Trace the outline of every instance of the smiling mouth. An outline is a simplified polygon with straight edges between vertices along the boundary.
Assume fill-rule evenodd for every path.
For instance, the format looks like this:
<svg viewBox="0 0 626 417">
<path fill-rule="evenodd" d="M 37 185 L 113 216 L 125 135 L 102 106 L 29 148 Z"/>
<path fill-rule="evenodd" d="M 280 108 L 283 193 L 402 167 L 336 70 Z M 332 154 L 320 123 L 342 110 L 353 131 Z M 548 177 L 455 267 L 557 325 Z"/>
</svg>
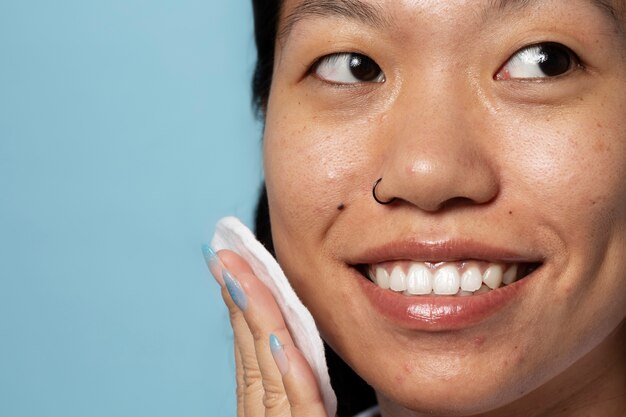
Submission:
<svg viewBox="0 0 626 417">
<path fill-rule="evenodd" d="M 524 278 L 541 266 L 540 262 L 518 262 L 514 263 L 492 262 L 476 260 L 465 260 L 463 261 L 430 262 L 410 261 L 392 261 L 373 264 L 363 264 L 357 266 L 357 270 L 366 278 L 381 288 L 408 296 L 471 296 L 490 292 L 512 284 Z"/>
</svg>

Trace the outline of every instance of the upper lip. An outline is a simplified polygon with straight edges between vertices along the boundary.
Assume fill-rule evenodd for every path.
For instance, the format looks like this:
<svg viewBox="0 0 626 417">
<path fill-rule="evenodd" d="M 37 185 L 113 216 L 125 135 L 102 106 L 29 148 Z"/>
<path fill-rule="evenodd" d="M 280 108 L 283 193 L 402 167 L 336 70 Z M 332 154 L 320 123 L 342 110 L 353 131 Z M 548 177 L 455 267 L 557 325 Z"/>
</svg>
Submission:
<svg viewBox="0 0 626 417">
<path fill-rule="evenodd" d="M 396 260 L 404 260 L 430 262 L 462 261 L 471 259 L 492 262 L 514 263 L 521 262 L 542 262 L 545 258 L 539 254 L 500 246 L 489 245 L 479 241 L 463 239 L 430 240 L 426 241 L 413 238 L 404 239 L 391 241 L 374 247 L 367 248 L 349 259 L 348 263 L 352 265 L 374 264 Z"/>
</svg>

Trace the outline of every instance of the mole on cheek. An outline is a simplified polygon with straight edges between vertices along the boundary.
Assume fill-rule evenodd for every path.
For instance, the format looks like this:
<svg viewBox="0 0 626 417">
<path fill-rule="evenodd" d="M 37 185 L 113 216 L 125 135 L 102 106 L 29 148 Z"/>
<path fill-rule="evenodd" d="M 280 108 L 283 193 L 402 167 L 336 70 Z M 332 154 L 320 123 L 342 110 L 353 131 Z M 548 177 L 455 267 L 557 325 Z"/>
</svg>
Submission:
<svg viewBox="0 0 626 417">
<path fill-rule="evenodd" d="M 342 211 L 345 209 L 345 204 L 342 203 L 337 206 L 337 210 Z"/>
</svg>

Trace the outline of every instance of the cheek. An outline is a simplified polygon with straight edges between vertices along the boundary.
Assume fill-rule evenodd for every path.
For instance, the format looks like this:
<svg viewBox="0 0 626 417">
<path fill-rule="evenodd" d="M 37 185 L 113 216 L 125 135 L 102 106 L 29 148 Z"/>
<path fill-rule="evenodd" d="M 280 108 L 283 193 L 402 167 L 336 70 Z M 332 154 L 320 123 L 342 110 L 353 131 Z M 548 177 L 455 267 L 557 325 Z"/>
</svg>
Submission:
<svg viewBox="0 0 626 417">
<path fill-rule="evenodd" d="M 518 198 L 529 208 L 541 208 L 537 215 L 544 218 L 534 220 L 557 228 L 564 236 L 576 235 L 580 238 L 608 237 L 617 223 L 624 224 L 626 219 L 626 127 L 623 123 L 621 115 L 604 113 L 599 116 L 589 117 L 590 110 L 575 113 L 544 119 L 530 127 L 521 122 L 516 127 L 519 133 L 510 137 L 517 137 L 517 142 L 503 153 L 510 155 L 504 163 L 503 173 L 510 175 Z M 587 246 L 589 241 L 579 240 Z"/>
<path fill-rule="evenodd" d="M 537 230 L 555 231 L 561 241 L 555 243 L 554 269 L 559 272 L 546 290 L 555 293 L 551 300 L 557 308 L 550 327 L 541 322 L 526 327 L 546 330 L 545 334 L 538 335 L 537 340 L 552 340 L 547 346 L 577 346 L 579 353 L 589 349 L 600 342 L 625 314 L 626 308 L 623 303 L 626 285 L 623 272 L 626 268 L 626 260 L 623 255 L 626 244 L 626 127 L 622 114 L 588 110 L 549 119 L 540 119 L 532 126 L 521 130 L 522 122 L 517 128 L 524 136 L 517 134 L 518 142 L 507 150 L 512 157 L 505 162 L 510 181 L 518 185 L 511 188 L 517 200 L 525 209 L 529 223 Z M 567 322 L 575 317 L 576 327 L 568 328 L 566 333 L 552 332 L 562 322 Z M 572 352 L 563 352 L 565 362 Z"/>
<path fill-rule="evenodd" d="M 305 236 L 310 238 L 312 233 L 318 232 L 350 203 L 352 196 L 363 191 L 364 181 L 363 171 L 368 164 L 366 152 L 368 131 L 357 122 L 347 126 L 336 127 L 321 123 L 312 117 L 293 111 L 285 114 L 268 117 L 264 138 L 264 161 L 266 181 L 272 212 L 273 228 L 276 226 L 278 233 L 288 233 L 290 238 Z"/>
</svg>

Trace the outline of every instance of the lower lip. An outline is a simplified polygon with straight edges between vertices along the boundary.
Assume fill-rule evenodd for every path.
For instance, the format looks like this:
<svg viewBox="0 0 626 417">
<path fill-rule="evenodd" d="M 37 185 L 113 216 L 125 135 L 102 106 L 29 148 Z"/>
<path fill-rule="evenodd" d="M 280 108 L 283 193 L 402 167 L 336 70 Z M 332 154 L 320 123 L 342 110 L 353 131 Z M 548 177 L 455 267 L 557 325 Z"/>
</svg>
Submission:
<svg viewBox="0 0 626 417">
<path fill-rule="evenodd" d="M 539 268 L 529 275 L 514 283 L 485 293 L 469 296 L 405 296 L 387 289 L 382 289 L 362 276 L 358 271 L 354 270 L 358 277 L 359 284 L 372 306 L 384 317 L 398 326 L 411 330 L 438 332 L 464 329 L 478 324 L 496 315 L 498 311 L 520 298 L 521 294 L 527 287 L 532 278 L 544 268 Z"/>
</svg>

